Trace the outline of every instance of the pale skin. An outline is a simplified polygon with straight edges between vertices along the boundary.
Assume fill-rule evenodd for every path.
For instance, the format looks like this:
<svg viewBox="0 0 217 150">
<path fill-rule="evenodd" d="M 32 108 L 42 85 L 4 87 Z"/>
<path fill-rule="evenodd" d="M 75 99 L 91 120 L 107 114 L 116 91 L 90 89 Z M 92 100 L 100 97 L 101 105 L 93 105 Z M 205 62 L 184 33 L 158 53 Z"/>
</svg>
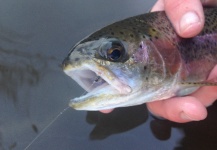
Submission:
<svg viewBox="0 0 217 150">
<path fill-rule="evenodd" d="M 207 116 L 207 107 L 213 104 L 213 103 L 217 98 L 217 86 L 206 86 L 201 88 L 195 92 L 187 96 L 183 97 L 176 97 L 159 101 L 147 103 L 147 106 L 149 110 L 153 115 L 167 119 L 176 122 L 183 123 L 193 121 L 199 121 L 205 119 Z M 158 0 L 153 7 L 151 11 L 155 11 L 164 10 L 172 23 L 177 33 L 182 37 L 187 38 L 195 36 L 202 30 L 204 24 L 204 20 L 203 9 L 202 5 L 207 6 L 217 6 L 217 0 Z M 217 64 L 211 72 L 208 79 L 217 79 Z M 113 110 L 102 110 L 101 112 L 105 113 L 109 113 Z"/>
</svg>

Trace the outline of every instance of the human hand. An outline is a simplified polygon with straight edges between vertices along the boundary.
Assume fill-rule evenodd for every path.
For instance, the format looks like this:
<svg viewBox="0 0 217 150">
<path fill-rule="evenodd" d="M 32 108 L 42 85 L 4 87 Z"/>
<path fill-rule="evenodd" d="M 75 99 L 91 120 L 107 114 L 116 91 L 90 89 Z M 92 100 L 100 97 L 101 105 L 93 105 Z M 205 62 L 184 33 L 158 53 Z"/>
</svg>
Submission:
<svg viewBox="0 0 217 150">
<path fill-rule="evenodd" d="M 147 103 L 147 106 L 150 112 L 155 115 L 176 122 L 183 122 L 181 123 L 192 121 L 197 121 L 205 119 L 207 115 L 206 107 L 212 104 L 217 98 L 217 87 L 213 86 L 207 86 L 199 88 L 200 89 L 188 96 L 182 97 L 176 97 L 164 100 Z M 202 5 L 209 6 L 213 6 L 217 5 L 217 0 L 193 0 L 189 1 L 183 0 L 158 0 L 151 10 L 152 11 L 166 10 L 165 11 L 168 17 L 172 23 L 177 33 L 182 37 L 187 38 L 192 37 L 198 34 L 202 29 L 204 24 L 204 20 L 203 9 Z M 217 64 L 209 75 L 209 79 L 217 78 Z M 105 113 L 109 113 L 113 110 L 102 110 L 101 112 Z"/>
<path fill-rule="evenodd" d="M 211 105 L 217 98 L 217 87 L 211 86 L 207 86 L 199 88 L 200 89 L 186 97 L 176 97 L 164 100 L 147 103 L 148 108 L 153 114 L 175 122 L 182 122 L 197 121 L 205 119 L 207 115 L 206 107 Z M 202 5 L 209 6 L 213 6 L 217 5 L 217 0 L 193 0 L 189 1 L 183 0 L 158 0 L 154 6 L 151 11 L 165 10 L 168 17 L 172 23 L 177 33 L 182 37 L 188 38 L 196 35 L 202 30 L 204 23 L 203 9 Z M 217 78 L 217 64 L 210 74 L 208 80 L 210 79 Z"/>
<path fill-rule="evenodd" d="M 204 17 L 203 6 L 216 6 L 217 4 L 217 0 L 189 0 L 191 1 L 183 0 L 158 0 L 155 4 L 151 10 L 152 11 L 165 11 L 168 17 L 172 23 L 177 33 L 182 37 L 187 38 L 195 36 L 202 30 L 204 23 Z"/>
</svg>

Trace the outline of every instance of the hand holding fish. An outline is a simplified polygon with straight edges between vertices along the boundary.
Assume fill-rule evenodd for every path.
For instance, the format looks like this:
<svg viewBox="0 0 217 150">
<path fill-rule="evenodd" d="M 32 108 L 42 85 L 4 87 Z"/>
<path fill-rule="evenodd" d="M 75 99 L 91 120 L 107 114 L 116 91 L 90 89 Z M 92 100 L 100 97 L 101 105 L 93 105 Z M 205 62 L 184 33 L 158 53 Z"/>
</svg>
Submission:
<svg viewBox="0 0 217 150">
<path fill-rule="evenodd" d="M 200 89 L 186 97 L 176 97 L 161 101 L 157 101 L 148 103 L 147 105 L 150 111 L 154 114 L 175 122 L 182 122 L 197 121 L 205 119 L 207 115 L 206 107 L 211 105 L 217 98 L 217 87 L 213 86 L 207 86 L 199 88 Z M 204 22 L 204 18 L 202 5 L 207 6 L 216 6 L 217 2 L 216 0 L 193 0 L 189 1 L 181 0 L 158 0 L 152 9 L 152 11 L 165 10 L 168 17 L 172 23 L 178 34 L 183 37 L 192 37 L 198 34 L 202 30 Z M 217 78 L 217 65 L 212 71 L 209 76 L 208 80 L 210 79 Z"/>
<path fill-rule="evenodd" d="M 217 98 L 217 87 L 215 86 L 204 86 L 199 89 L 195 92 L 187 96 L 183 97 L 175 97 L 160 101 L 156 101 L 148 103 L 147 104 L 148 109 L 155 115 L 159 117 L 162 117 L 169 120 L 176 122 L 185 123 L 183 122 L 198 121 L 205 119 L 207 115 L 207 112 L 206 107 L 210 106 Z M 217 66 L 215 66 L 213 70 L 212 70 L 208 79 L 212 79 L 217 77 Z"/>
</svg>

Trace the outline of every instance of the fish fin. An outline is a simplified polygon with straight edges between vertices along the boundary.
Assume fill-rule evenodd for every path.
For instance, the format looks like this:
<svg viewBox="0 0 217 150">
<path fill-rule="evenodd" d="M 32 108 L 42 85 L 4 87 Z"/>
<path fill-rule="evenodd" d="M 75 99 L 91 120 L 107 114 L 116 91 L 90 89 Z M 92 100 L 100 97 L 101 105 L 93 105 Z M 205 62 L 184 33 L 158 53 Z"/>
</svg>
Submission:
<svg viewBox="0 0 217 150">
<path fill-rule="evenodd" d="M 181 82 L 181 85 L 186 86 L 194 87 L 199 86 L 217 86 L 217 78 L 213 79 L 204 81 L 196 82 Z"/>
</svg>

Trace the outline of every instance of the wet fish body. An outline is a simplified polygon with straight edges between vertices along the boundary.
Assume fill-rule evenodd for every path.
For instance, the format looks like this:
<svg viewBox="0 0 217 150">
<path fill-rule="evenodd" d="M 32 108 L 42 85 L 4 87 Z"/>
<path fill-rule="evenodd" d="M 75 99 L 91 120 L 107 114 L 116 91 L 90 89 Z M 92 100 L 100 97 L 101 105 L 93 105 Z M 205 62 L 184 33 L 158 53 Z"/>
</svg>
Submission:
<svg viewBox="0 0 217 150">
<path fill-rule="evenodd" d="M 206 81 L 210 72 L 217 62 L 217 9 L 213 8 L 205 8 L 205 24 L 204 28 L 199 35 L 193 38 L 184 39 L 178 36 L 165 14 L 165 12 L 154 12 L 133 17 L 112 24 L 92 34 L 75 45 L 63 63 L 64 72 L 77 82 L 83 88 L 88 92 L 86 95 L 72 99 L 69 105 L 74 108 L 80 110 L 98 110 L 137 105 L 148 102 L 165 99 L 175 96 L 183 96 L 192 93 L 201 86 L 210 85 L 217 85 L 212 81 Z"/>
</svg>

